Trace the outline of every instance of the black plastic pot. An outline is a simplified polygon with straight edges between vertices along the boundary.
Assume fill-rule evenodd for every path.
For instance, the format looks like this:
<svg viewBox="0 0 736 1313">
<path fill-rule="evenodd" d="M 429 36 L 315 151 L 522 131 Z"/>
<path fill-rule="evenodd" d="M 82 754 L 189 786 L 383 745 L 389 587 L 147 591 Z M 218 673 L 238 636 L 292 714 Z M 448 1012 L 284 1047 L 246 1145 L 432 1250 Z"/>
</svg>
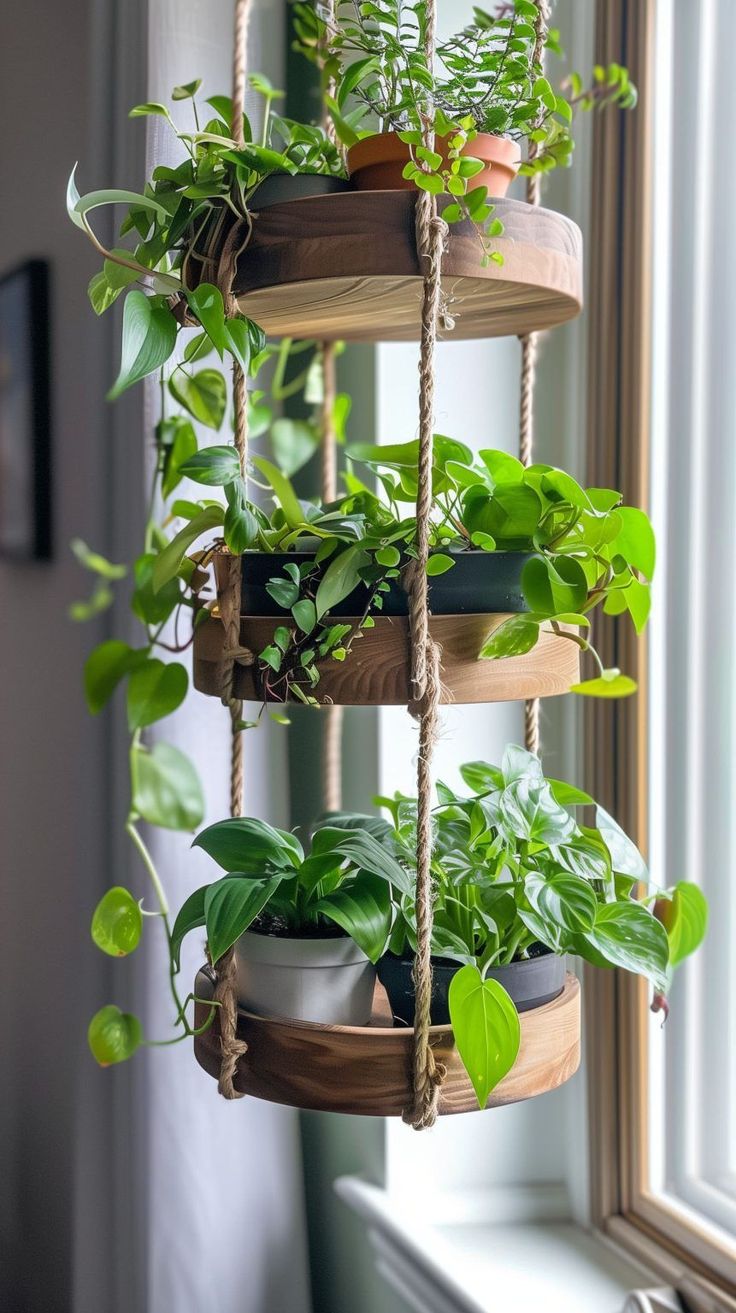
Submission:
<svg viewBox="0 0 736 1313">
<path fill-rule="evenodd" d="M 274 205 L 311 197 L 344 192 L 353 190 L 347 180 L 327 175 L 302 173 L 294 175 L 286 173 L 274 173 L 265 179 L 252 195 L 249 205 L 256 212 Z"/>
<path fill-rule="evenodd" d="M 549 952 L 543 952 L 536 957 L 489 969 L 485 975 L 496 980 L 506 989 L 519 1012 L 527 1011 L 551 1001 L 562 993 L 565 984 L 566 960 Z M 414 1023 L 415 999 L 412 977 L 413 959 L 387 954 L 378 962 L 377 971 L 379 980 L 386 990 L 394 1017 L 410 1026 Z M 433 959 L 433 983 L 431 1013 L 432 1025 L 449 1024 L 448 993 L 451 979 L 460 968 L 459 963 L 445 959 Z"/>
<path fill-rule="evenodd" d="M 456 564 L 444 574 L 429 578 L 429 603 L 431 611 L 437 615 L 523 612 L 527 610 L 521 587 L 521 576 L 524 565 L 531 557 L 531 553 L 503 551 L 489 553 L 479 550 L 453 553 Z M 290 562 L 303 563 L 315 554 L 306 552 L 272 553 L 249 551 L 242 556 L 242 603 L 245 614 L 264 616 L 282 616 L 286 613 L 267 592 L 266 585 L 272 577 L 283 577 L 284 566 Z M 407 615 L 407 594 L 398 580 L 392 580 L 389 592 L 385 593 L 382 614 L 392 616 Z M 361 585 L 331 611 L 332 615 L 353 616 L 362 614 L 367 602 L 368 590 Z"/>
</svg>

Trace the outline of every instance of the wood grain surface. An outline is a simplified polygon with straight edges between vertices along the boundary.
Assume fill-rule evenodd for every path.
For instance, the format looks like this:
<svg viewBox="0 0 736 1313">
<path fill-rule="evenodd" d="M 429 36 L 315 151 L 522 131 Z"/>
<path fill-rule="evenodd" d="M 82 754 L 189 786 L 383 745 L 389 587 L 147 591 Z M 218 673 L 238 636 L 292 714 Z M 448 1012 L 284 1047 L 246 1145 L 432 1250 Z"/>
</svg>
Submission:
<svg viewBox="0 0 736 1313">
<path fill-rule="evenodd" d="M 564 694 L 579 678 L 579 649 L 574 642 L 544 629 L 535 648 L 522 656 L 478 661 L 478 652 L 489 634 L 507 617 L 502 614 L 431 616 L 430 632 L 442 650 L 443 702 L 463 704 L 507 701 Z M 408 618 L 383 616 L 355 642 L 344 663 L 328 657 L 317 663 L 322 676 L 314 692 L 319 701 L 342 705 L 406 705 L 410 699 L 409 660 L 410 646 Z M 195 631 L 193 650 L 193 679 L 196 689 L 206 694 L 220 697 L 227 673 L 224 624 L 215 614 Z M 240 657 L 235 676 L 234 696 L 246 700 L 263 701 L 264 691 L 254 654 L 261 652 L 272 640 L 274 630 L 284 618 L 242 616 L 241 621 L 241 646 L 252 655 Z"/>
<path fill-rule="evenodd" d="M 249 1044 L 248 1051 L 240 1061 L 235 1083 L 237 1090 L 260 1099 L 306 1109 L 375 1116 L 398 1116 L 409 1103 L 413 1031 L 408 1028 L 388 1026 L 385 996 L 381 986 L 376 985 L 376 1011 L 370 1025 L 361 1028 L 319 1026 L 296 1021 L 259 1018 L 240 1009 L 237 1035 Z M 580 1059 L 580 986 L 576 978 L 568 973 L 564 992 L 550 1003 L 521 1014 L 521 1047 L 515 1066 L 491 1094 L 487 1108 L 518 1102 L 559 1087 L 576 1072 Z M 441 1115 L 478 1110 L 477 1101 L 454 1044 L 451 1027 L 435 1026 L 430 1029 L 430 1040 L 438 1060 L 448 1069 L 440 1097 Z M 219 1034 L 216 1021 L 210 1030 L 194 1039 L 195 1058 L 208 1074 L 218 1077 L 220 1056 Z M 204 1000 L 213 996 L 212 974 L 203 969 L 196 978 L 195 993 Z M 197 1004 L 196 1025 L 203 1025 L 207 1014 L 206 1003 Z"/>
<path fill-rule="evenodd" d="M 412 192 L 348 192 L 308 198 L 268 207 L 254 216 L 252 238 L 239 260 L 235 288 L 241 310 L 260 324 L 269 335 L 361 341 L 415 340 L 419 334 L 422 282 L 414 235 L 415 196 Z M 504 222 L 505 233 L 492 244 L 504 257 L 503 265 L 481 265 L 482 250 L 477 230 L 468 220 L 451 226 L 443 264 L 443 288 L 450 320 L 439 330 L 442 337 L 456 339 L 513 335 L 550 328 L 576 316 L 582 308 L 582 239 L 578 227 L 563 215 L 516 200 L 496 200 L 494 214 Z"/>
</svg>

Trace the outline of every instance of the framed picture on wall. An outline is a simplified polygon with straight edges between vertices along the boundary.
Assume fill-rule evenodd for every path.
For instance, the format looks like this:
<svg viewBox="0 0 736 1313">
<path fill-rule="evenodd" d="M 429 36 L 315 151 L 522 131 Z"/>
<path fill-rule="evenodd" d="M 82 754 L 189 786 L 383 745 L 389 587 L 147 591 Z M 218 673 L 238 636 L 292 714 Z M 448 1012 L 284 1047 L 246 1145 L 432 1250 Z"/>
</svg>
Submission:
<svg viewBox="0 0 736 1313">
<path fill-rule="evenodd" d="M 41 260 L 29 260 L 0 279 L 0 557 L 28 560 L 43 560 L 51 557 L 50 417 L 48 264 Z"/>
</svg>

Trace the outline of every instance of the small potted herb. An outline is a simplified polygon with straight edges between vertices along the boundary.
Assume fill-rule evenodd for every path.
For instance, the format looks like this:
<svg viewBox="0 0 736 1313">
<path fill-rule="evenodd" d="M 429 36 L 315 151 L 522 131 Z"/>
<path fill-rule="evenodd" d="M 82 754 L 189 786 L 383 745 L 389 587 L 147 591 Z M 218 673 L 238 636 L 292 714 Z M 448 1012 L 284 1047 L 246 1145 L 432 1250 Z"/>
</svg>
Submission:
<svg viewBox="0 0 736 1313">
<path fill-rule="evenodd" d="M 392 920 L 391 889 L 410 893 L 411 877 L 389 851 L 366 830 L 350 831 L 326 825 L 314 832 L 308 856 L 295 835 L 248 817 L 222 821 L 203 830 L 194 840 L 227 874 L 192 894 L 180 911 L 172 931 L 172 959 L 177 967 L 182 939 L 193 929 L 205 926 L 210 959 L 216 961 L 235 946 L 240 1004 L 257 1015 L 285 1017 L 324 1024 L 366 1025 L 372 1009 L 376 962 L 384 949 Z"/>
<path fill-rule="evenodd" d="M 451 198 L 443 216 L 450 222 L 464 217 L 484 225 L 492 211 L 487 197 L 503 197 L 517 173 L 545 172 L 568 162 L 574 145 L 570 128 L 574 109 L 611 103 L 630 108 L 637 100 L 626 70 L 617 65 L 595 69 L 590 89 L 573 73 L 558 93 L 544 74 L 542 55 L 545 48 L 561 56 L 558 31 L 541 32 L 539 7 L 530 0 L 518 0 L 491 13 L 476 7 L 471 25 L 436 46 L 436 69 L 426 66 L 426 6 L 419 1 L 389 0 L 379 6 L 339 0 L 334 17 L 326 6 L 301 1 L 294 6 L 298 48 L 320 67 L 336 131 L 347 150 L 347 168 L 353 186 L 360 190 L 421 188 Z M 435 146 L 430 150 L 423 141 L 426 122 L 434 124 Z M 503 231 L 497 219 L 489 236 Z"/>
<path fill-rule="evenodd" d="M 622 967 L 650 980 L 658 993 L 667 994 L 674 966 L 697 948 L 707 929 L 707 903 L 697 885 L 683 881 L 665 890 L 654 890 L 639 850 L 599 805 L 594 827 L 577 823 L 569 809 L 595 805 L 589 795 L 568 784 L 544 777 L 538 757 L 518 747 L 509 747 L 499 768 L 478 761 L 460 768 L 470 796 L 460 795 L 438 783 L 432 868 L 436 896 L 433 933 L 434 987 L 431 1016 L 433 1024 L 451 1023 L 459 1051 L 481 1105 L 516 1060 L 519 1043 L 518 1013 L 553 999 L 564 987 L 566 953 L 575 954 L 600 967 Z M 396 891 L 389 953 L 379 961 L 378 970 L 397 1019 L 412 1025 L 414 1012 L 412 970 L 416 936 L 413 895 Z M 408 871 L 414 866 L 416 805 L 412 798 L 379 799 L 392 815 L 383 832 L 384 843 Z M 342 816 L 332 823 L 361 827 L 368 823 L 379 838 L 376 818 Z"/>
</svg>

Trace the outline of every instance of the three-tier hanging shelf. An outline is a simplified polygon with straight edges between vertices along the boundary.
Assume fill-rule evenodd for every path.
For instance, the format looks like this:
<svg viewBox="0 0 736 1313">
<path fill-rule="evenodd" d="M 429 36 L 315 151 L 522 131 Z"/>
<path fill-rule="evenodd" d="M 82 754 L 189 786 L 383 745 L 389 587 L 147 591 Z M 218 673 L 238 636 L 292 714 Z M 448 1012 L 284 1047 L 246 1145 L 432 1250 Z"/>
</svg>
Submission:
<svg viewBox="0 0 736 1313">
<path fill-rule="evenodd" d="M 322 341 L 420 341 L 419 450 L 415 556 L 387 608 L 343 663 L 321 661 L 318 699 L 330 705 L 319 714 L 333 714 L 340 705 L 410 705 L 419 722 L 416 908 L 415 1025 L 395 1025 L 382 988 L 376 985 L 372 1017 L 366 1026 L 324 1025 L 254 1014 L 237 1005 L 237 973 L 232 953 L 197 976 L 196 1058 L 229 1098 L 245 1094 L 298 1107 L 374 1115 L 401 1115 L 418 1129 L 432 1124 L 437 1114 L 471 1110 L 479 1105 L 448 1025 L 432 1025 L 431 759 L 440 703 L 526 702 L 527 747 L 537 750 L 537 698 L 567 691 L 578 676 L 578 649 L 562 632 L 544 631 L 533 650 L 496 662 L 478 660 L 480 649 L 497 627 L 518 609 L 518 578 L 458 607 L 453 587 L 427 577 L 429 511 L 431 499 L 435 341 L 518 335 L 522 340 L 522 460 L 530 462 L 534 333 L 567 322 L 582 309 L 581 233 L 570 220 L 540 207 L 534 182 L 525 201 L 493 201 L 504 230 L 496 245 L 502 261 L 482 264 L 474 223 L 444 224 L 442 202 L 425 190 L 343 191 L 253 205 L 246 242 L 227 233 L 201 264 L 191 262 L 190 282 L 209 281 L 215 265 L 227 305 L 257 321 L 268 334 Z M 226 699 L 233 715 L 233 816 L 241 814 L 244 765 L 239 727 L 242 700 L 271 698 L 256 657 L 271 642 L 284 614 L 269 602 L 260 583 L 257 553 L 215 557 L 217 599 L 195 631 L 194 680 L 200 691 Z M 557 1087 L 576 1071 L 580 1054 L 579 982 L 567 974 L 553 999 L 521 1013 L 521 1043 L 516 1063 L 491 1093 L 487 1107 L 517 1101 Z M 247 0 L 237 0 L 233 136 L 241 121 Z M 236 379 L 236 443 L 245 472 L 247 431 L 244 379 Z M 435 13 L 432 1 L 427 5 L 426 61 L 433 66 Z M 423 143 L 431 151 L 435 130 L 427 121 Z M 215 1022 L 207 1029 L 210 999 L 218 1004 Z M 340 615 L 358 623 L 347 598 Z M 545 9 L 542 4 L 537 38 L 541 52 Z M 493 585 L 493 555 L 483 565 Z"/>
</svg>

